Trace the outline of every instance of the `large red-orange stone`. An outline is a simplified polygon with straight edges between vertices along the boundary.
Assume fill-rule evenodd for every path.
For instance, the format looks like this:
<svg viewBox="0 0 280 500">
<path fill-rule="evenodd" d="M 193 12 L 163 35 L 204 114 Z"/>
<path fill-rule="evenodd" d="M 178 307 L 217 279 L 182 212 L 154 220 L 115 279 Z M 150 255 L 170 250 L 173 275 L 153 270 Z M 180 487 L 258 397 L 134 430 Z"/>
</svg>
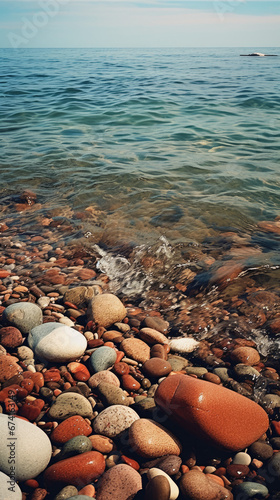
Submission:
<svg viewBox="0 0 280 500">
<path fill-rule="evenodd" d="M 79 488 L 89 484 L 99 477 L 105 471 L 105 460 L 103 455 L 96 451 L 89 451 L 58 462 L 47 468 L 44 475 L 44 479 L 47 487 L 53 488 L 62 487 L 68 485 L 73 485 Z"/>
<path fill-rule="evenodd" d="M 186 375 L 178 374 L 168 376 L 159 386 L 155 394 L 155 402 L 188 431 L 207 441 L 214 446 L 220 447 L 230 450 L 237 451 L 245 448 L 261 437 L 267 430 L 269 422 L 266 412 L 256 403 L 241 395 L 222 386 L 218 385 Z"/>
<path fill-rule="evenodd" d="M 51 435 L 51 441 L 56 443 L 63 444 L 72 438 L 80 435 L 89 436 L 92 432 L 91 426 L 87 423 L 85 419 L 79 415 L 74 416 L 70 417 L 60 423 L 53 431 Z"/>
</svg>

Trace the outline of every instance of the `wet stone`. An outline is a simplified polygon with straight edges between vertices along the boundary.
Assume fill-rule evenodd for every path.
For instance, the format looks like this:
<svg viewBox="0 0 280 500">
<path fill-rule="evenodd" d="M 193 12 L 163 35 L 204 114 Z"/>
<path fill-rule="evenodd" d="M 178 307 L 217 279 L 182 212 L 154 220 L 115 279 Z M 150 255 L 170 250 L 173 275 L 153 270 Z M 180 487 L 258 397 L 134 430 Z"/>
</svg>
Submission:
<svg viewBox="0 0 280 500">
<path fill-rule="evenodd" d="M 172 367 L 169 362 L 159 358 L 152 358 L 148 360 L 143 364 L 143 370 L 145 374 L 149 377 L 154 377 L 159 378 L 165 376 L 166 376 L 171 372 L 172 368 Z"/>
<path fill-rule="evenodd" d="M 21 345 L 23 341 L 23 338 L 21 333 L 17 328 L 11 326 L 7 327 L 0 328 L 0 341 L 3 347 L 7 349 L 13 348 L 17 347 Z"/>
<path fill-rule="evenodd" d="M 171 366 L 173 371 L 180 371 L 185 369 L 188 365 L 188 360 L 180 356 L 176 355 L 171 355 L 169 354 L 167 359 Z"/>
<path fill-rule="evenodd" d="M 244 500 L 252 498 L 256 498 L 260 499 L 262 498 L 266 498 L 269 493 L 269 492 L 266 486 L 257 482 L 253 482 L 247 481 L 241 483 L 234 487 L 233 491 L 234 493 L 234 498 L 244 498 Z"/>
<path fill-rule="evenodd" d="M 105 346 L 101 346 L 96 349 L 92 354 L 90 358 L 89 364 L 92 371 L 96 373 L 102 371 L 103 371 L 111 367 L 112 367 L 116 360 L 117 356 L 116 352 L 113 348 Z"/>
</svg>

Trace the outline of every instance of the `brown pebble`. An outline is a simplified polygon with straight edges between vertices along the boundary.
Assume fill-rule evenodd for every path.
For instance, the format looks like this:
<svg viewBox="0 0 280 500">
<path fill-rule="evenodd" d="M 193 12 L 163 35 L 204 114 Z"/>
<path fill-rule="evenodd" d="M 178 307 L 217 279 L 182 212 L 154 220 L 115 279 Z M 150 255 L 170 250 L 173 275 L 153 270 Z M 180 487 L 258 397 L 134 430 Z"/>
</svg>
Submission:
<svg viewBox="0 0 280 500">
<path fill-rule="evenodd" d="M 208 372 L 204 374 L 202 378 L 204 378 L 203 379 L 218 385 L 221 383 L 221 380 L 219 376 L 213 373 L 209 372 Z"/>
<path fill-rule="evenodd" d="M 170 487 L 169 482 L 166 477 L 162 475 L 158 475 L 158 476 L 153 477 L 148 483 L 145 490 L 145 500 L 169 500 L 170 496 Z"/>
<path fill-rule="evenodd" d="M 251 347 L 244 347 L 240 346 L 240 347 L 235 348 L 231 353 L 230 357 L 233 363 L 242 363 L 246 365 L 252 366 L 258 364 L 260 360 L 260 358 L 259 354 L 256 349 L 255 349 Z"/>
<path fill-rule="evenodd" d="M 6 327 L 0 328 L 0 341 L 3 347 L 4 347 L 8 349 L 17 347 L 21 345 L 23 341 L 23 338 L 21 332 L 16 328 L 12 326 L 10 326 Z"/>
<path fill-rule="evenodd" d="M 247 465 L 235 464 L 230 464 L 226 469 L 227 475 L 231 477 L 231 478 L 238 479 L 243 478 L 247 476 L 250 470 L 248 466 Z"/>
<path fill-rule="evenodd" d="M 147 360 L 143 365 L 143 369 L 144 373 L 150 377 L 155 377 L 159 378 L 165 376 L 167 376 L 172 370 L 171 364 L 167 361 L 163 359 L 157 357 Z"/>
<path fill-rule="evenodd" d="M 162 359 L 167 360 L 167 354 L 166 350 L 162 344 L 156 344 L 151 347 L 151 349 L 150 354 L 151 358 L 157 357 Z"/>
</svg>

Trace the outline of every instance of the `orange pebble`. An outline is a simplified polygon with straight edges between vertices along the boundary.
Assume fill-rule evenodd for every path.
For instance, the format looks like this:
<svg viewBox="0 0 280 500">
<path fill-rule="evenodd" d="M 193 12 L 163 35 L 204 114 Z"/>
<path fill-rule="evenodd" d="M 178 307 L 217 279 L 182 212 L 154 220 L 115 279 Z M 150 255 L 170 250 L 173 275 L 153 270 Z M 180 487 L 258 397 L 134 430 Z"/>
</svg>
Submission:
<svg viewBox="0 0 280 500">
<path fill-rule="evenodd" d="M 190 470 L 188 466 L 183 464 L 181 467 L 181 470 L 183 474 L 184 474 Z"/>
<path fill-rule="evenodd" d="M 212 480 L 218 484 L 223 487 L 225 486 L 224 483 L 223 479 L 219 476 L 212 474 L 205 474 L 208 478 Z"/>
<path fill-rule="evenodd" d="M 89 484 L 90 485 L 87 485 L 80 490 L 79 489 L 78 495 L 85 495 L 93 498 L 95 495 L 95 487 L 93 485 Z"/>
<path fill-rule="evenodd" d="M 55 389 L 53 393 L 56 398 L 58 396 L 63 392 L 59 389 Z"/>
<path fill-rule="evenodd" d="M 39 482 L 34 479 L 28 479 L 30 480 L 26 480 L 24 484 L 25 484 L 25 486 L 35 489 L 39 487 Z"/>
<path fill-rule="evenodd" d="M 110 341 L 107 342 L 106 343 L 105 341 L 104 346 L 107 346 L 113 348 L 115 347 L 114 343 Z"/>
<path fill-rule="evenodd" d="M 117 356 L 115 364 L 116 363 L 117 363 L 121 361 L 121 360 L 124 356 L 124 352 L 122 351 L 117 351 Z"/>
<path fill-rule="evenodd" d="M 20 382 L 20 386 L 25 389 L 28 393 L 28 394 L 33 391 L 34 385 L 34 381 L 31 379 L 27 379 L 29 378 L 25 379 Z"/>
</svg>

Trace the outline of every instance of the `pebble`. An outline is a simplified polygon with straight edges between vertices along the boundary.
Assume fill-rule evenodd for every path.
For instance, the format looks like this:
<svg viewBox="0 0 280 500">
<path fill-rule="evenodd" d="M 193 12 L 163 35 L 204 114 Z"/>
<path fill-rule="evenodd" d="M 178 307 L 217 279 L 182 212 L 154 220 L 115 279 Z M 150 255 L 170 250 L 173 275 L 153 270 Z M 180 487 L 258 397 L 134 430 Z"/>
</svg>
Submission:
<svg viewBox="0 0 280 500">
<path fill-rule="evenodd" d="M 90 358 L 89 363 L 91 370 L 96 373 L 102 371 L 103 371 L 111 367 L 112 367 L 116 360 L 117 356 L 116 350 L 112 348 L 107 346 L 101 346 L 96 349 L 92 354 Z"/>
<path fill-rule="evenodd" d="M 0 498 L 4 500 L 22 500 L 22 493 L 17 483 L 11 479 L 10 478 L 9 476 L 0 471 Z"/>
<path fill-rule="evenodd" d="M 17 347 L 21 345 L 23 341 L 23 338 L 21 332 L 16 328 L 12 326 L 10 326 L 6 327 L 0 328 L 0 339 L 1 345 L 7 349 L 13 348 Z"/>
<path fill-rule="evenodd" d="M 51 489 L 68 485 L 73 485 L 80 488 L 92 482 L 103 474 L 105 467 L 105 460 L 102 454 L 96 451 L 89 451 L 76 456 L 59 461 L 47 468 L 44 474 L 44 479 L 47 487 Z"/>
<path fill-rule="evenodd" d="M 169 353 L 168 357 L 168 361 L 171 365 L 173 371 L 180 371 L 185 369 L 188 365 L 188 360 L 180 356 L 176 355 L 170 355 Z"/>
<path fill-rule="evenodd" d="M 231 464 L 227 466 L 226 471 L 227 476 L 228 476 L 231 478 L 236 479 L 245 478 L 248 474 L 250 470 L 248 466 L 240 464 L 235 464 L 231 463 Z"/>
<path fill-rule="evenodd" d="M 170 488 L 169 481 L 162 475 L 157 475 L 152 478 L 148 483 L 145 490 L 145 500 L 170 500 Z"/>
<path fill-rule="evenodd" d="M 262 403 L 265 408 L 267 408 L 271 409 L 280 408 L 280 396 L 276 394 L 266 394 L 262 399 Z"/>
<path fill-rule="evenodd" d="M 66 419 L 59 424 L 52 432 L 51 437 L 51 441 L 57 444 L 63 444 L 67 442 L 74 437 L 81 435 L 88 436 L 92 433 L 92 429 L 85 419 L 78 415 L 76 415 Z"/>
<path fill-rule="evenodd" d="M 147 343 L 152 345 L 157 344 L 169 344 L 168 340 L 165 335 L 151 328 L 143 328 L 139 331 L 139 335 L 140 339 Z"/>
<path fill-rule="evenodd" d="M 156 377 L 158 378 L 166 376 L 172 371 L 172 368 L 169 362 L 164 360 L 157 357 L 156 358 L 152 358 L 148 360 L 144 363 L 142 368 L 143 368 L 144 373 L 149 377 Z"/>
<path fill-rule="evenodd" d="M 152 468 L 148 470 L 147 475 L 148 479 L 152 479 L 159 476 L 164 478 L 168 480 L 170 492 L 169 495 L 169 500 L 175 500 L 178 498 L 179 494 L 179 489 L 177 485 L 170 477 L 168 477 L 170 476 L 160 469 L 156 468 Z"/>
<path fill-rule="evenodd" d="M 164 457 L 157 461 L 156 468 L 160 469 L 170 476 L 176 475 L 179 471 L 182 463 L 182 459 L 179 456 L 175 455 L 171 455 Z"/>
<path fill-rule="evenodd" d="M 55 496 L 54 500 L 68 500 L 72 497 L 78 494 L 78 490 L 75 486 L 71 485 L 65 487 Z"/>
<path fill-rule="evenodd" d="M 75 360 L 81 356 L 85 351 L 87 346 L 87 342 L 84 336 L 76 330 L 68 326 L 63 326 L 59 323 L 50 322 L 36 327 L 32 329 L 28 337 L 29 346 L 34 350 L 39 359 L 54 362 L 62 362 L 62 363 Z"/>
<path fill-rule="evenodd" d="M 248 453 L 244 452 L 239 452 L 233 456 L 232 464 L 239 464 L 249 466 L 251 462 L 251 457 Z"/>
<path fill-rule="evenodd" d="M 97 390 L 98 390 L 98 394 L 101 398 L 101 399 L 106 406 L 119 405 L 123 405 L 128 406 L 131 402 L 130 398 L 128 398 L 122 389 L 111 384 L 110 384 L 103 382 L 98 385 Z"/>
<path fill-rule="evenodd" d="M 252 458 L 255 458 L 259 460 L 263 461 L 267 460 L 272 457 L 273 453 L 273 449 L 272 446 L 264 441 L 259 440 L 255 442 L 249 447 L 248 452 Z"/>
<path fill-rule="evenodd" d="M 82 495 L 78 494 L 78 495 L 71 496 L 68 500 L 93 500 L 93 497 L 91 496 L 86 495 Z"/>
<path fill-rule="evenodd" d="M 150 419 L 143 419 L 136 420 L 129 428 L 129 443 L 133 451 L 136 452 L 141 456 L 145 458 L 149 458 L 160 457 L 164 455 L 180 455 L 182 447 L 179 440 L 169 431 L 161 425 Z"/>
<path fill-rule="evenodd" d="M 71 303 L 71 304 L 80 308 L 87 306 L 89 301 L 93 298 L 95 294 L 95 290 L 94 286 L 76 286 L 78 287 L 71 288 L 67 290 L 66 291 L 64 295 L 64 304 L 67 302 Z"/>
<path fill-rule="evenodd" d="M 117 322 L 121 322 L 125 318 L 127 313 L 126 309 L 118 297 L 112 294 L 106 293 L 94 296 L 90 301 L 88 305 L 87 313 L 88 319 L 93 321 L 97 324 L 106 328 L 113 324 Z"/>
<path fill-rule="evenodd" d="M 8 415 L 0 414 L 0 442 L 10 444 L 1 447 L 0 462 L 0 470 L 8 475 L 11 471 L 11 465 L 8 463 L 14 451 L 16 458 L 15 479 L 20 481 L 24 481 L 35 477 L 45 469 L 49 462 L 51 457 L 52 451 L 51 443 L 47 435 L 38 427 L 22 419 L 16 418 L 11 419 Z M 13 449 L 10 432 L 14 432 L 15 443 Z"/>
<path fill-rule="evenodd" d="M 221 380 L 224 384 L 225 383 L 227 382 L 229 377 L 228 370 L 227 368 L 223 367 L 217 367 L 213 369 L 213 373 L 217 375 Z"/>
<path fill-rule="evenodd" d="M 249 347 L 243 346 L 241 346 L 236 348 L 231 352 L 230 357 L 232 362 L 238 364 L 236 363 L 240 363 L 251 366 L 256 365 L 260 362 L 260 356 L 256 349 Z"/>
<path fill-rule="evenodd" d="M 117 387 L 120 387 L 120 382 L 118 378 L 112 371 L 106 370 L 102 370 L 97 373 L 91 376 L 89 380 L 88 381 L 88 385 L 93 389 L 97 387 L 102 382 L 110 384 Z"/>
<path fill-rule="evenodd" d="M 149 359 L 150 359 L 150 349 L 148 345 L 146 343 L 139 339 L 135 338 L 128 338 L 123 341 L 120 346 L 121 350 L 123 350 L 128 357 L 138 362 L 143 363 Z"/>
<path fill-rule="evenodd" d="M 23 371 L 21 367 L 17 364 L 18 360 L 15 356 L 11 356 L 3 354 L 1 355 L 0 356 L 0 382 L 2 383 L 8 380 L 17 375 Z"/>
<path fill-rule="evenodd" d="M 17 350 L 17 356 L 18 356 L 20 360 L 23 360 L 32 359 L 34 356 L 33 350 L 26 346 L 19 346 Z"/>
<path fill-rule="evenodd" d="M 166 334 L 168 331 L 169 327 L 169 323 L 162 318 L 154 316 L 147 316 L 144 320 L 143 322 L 144 326 L 158 331 L 164 334 Z"/>
<path fill-rule="evenodd" d="M 170 349 L 172 352 L 183 353 L 185 353 L 184 354 L 193 352 L 199 345 L 199 342 L 192 338 L 188 338 L 184 338 L 174 339 L 170 341 L 169 342 Z"/>
<path fill-rule="evenodd" d="M 254 380 L 259 377 L 260 377 L 260 373 L 254 368 L 250 366 L 240 363 L 234 366 L 234 372 L 238 380 L 243 380 L 247 378 L 247 379 Z"/>
<path fill-rule="evenodd" d="M 112 451 L 114 446 L 114 442 L 109 438 L 108 437 L 96 434 L 97 435 L 93 435 L 89 436 L 89 438 L 92 444 L 93 449 L 100 452 L 104 454 L 108 454 Z"/>
<path fill-rule="evenodd" d="M 59 460 L 67 458 L 71 456 L 77 455 L 82 453 L 87 452 L 92 450 L 92 444 L 91 440 L 87 437 L 82 435 L 78 435 L 78 436 L 72 438 L 64 444 L 60 453 L 58 456 Z"/>
<path fill-rule="evenodd" d="M 134 498 L 138 491 L 142 489 L 142 480 L 140 474 L 134 469 L 128 465 L 124 464 L 117 464 L 117 465 L 107 470 L 102 476 L 97 485 L 96 500 L 127 500 L 130 498 Z"/>
<path fill-rule="evenodd" d="M 33 328 L 41 324 L 43 320 L 42 310 L 35 304 L 28 302 L 17 302 L 6 307 L 3 313 L 3 321 L 9 325 L 12 325 L 20 330 L 22 334 L 28 334 L 31 330 Z"/>
<path fill-rule="evenodd" d="M 79 415 L 82 417 L 92 419 L 93 415 L 92 407 L 89 401 L 85 397 L 80 394 L 72 392 L 66 392 L 68 393 L 63 393 L 58 396 L 49 411 L 49 417 L 55 420 L 64 420 L 72 416 Z"/>
<path fill-rule="evenodd" d="M 121 405 L 115 405 L 109 407 L 104 410 L 94 419 L 93 424 L 93 429 L 96 434 L 101 434 L 110 438 L 113 438 L 117 436 L 122 432 L 130 427 L 135 421 L 139 419 L 139 416 L 132 408 Z"/>
<path fill-rule="evenodd" d="M 192 374 L 200 378 L 204 376 L 204 375 L 208 373 L 208 371 L 206 368 L 202 367 L 190 366 L 192 367 L 186 367 L 185 370 L 186 374 L 190 375 Z"/>
<path fill-rule="evenodd" d="M 233 500 L 233 496 L 231 492 L 217 483 L 212 480 L 205 474 L 197 469 L 194 469 L 189 471 L 182 475 L 180 482 L 180 491 L 184 499 L 189 500 Z"/>
<path fill-rule="evenodd" d="M 268 489 L 263 484 L 256 482 L 247 481 L 241 483 L 234 487 L 233 491 L 234 493 L 234 498 L 238 499 L 242 499 L 246 500 L 250 498 L 255 498 L 255 497 L 259 499 L 267 497 L 269 493 Z"/>
<path fill-rule="evenodd" d="M 263 468 L 260 469 L 260 475 L 266 479 L 267 484 L 278 487 L 280 487 L 280 452 L 277 452 L 273 454 L 273 455 L 268 461 Z"/>
<path fill-rule="evenodd" d="M 156 357 L 166 360 L 167 360 L 167 354 L 166 350 L 162 344 L 154 344 L 151 348 L 150 354 L 151 358 Z"/>
<path fill-rule="evenodd" d="M 242 450 L 262 436 L 268 427 L 269 421 L 266 413 L 258 404 L 220 385 L 213 384 L 209 382 L 191 377 L 187 375 L 175 374 L 166 378 L 159 386 L 155 394 L 155 400 L 158 405 L 182 425 L 188 431 L 204 439 L 216 446 L 235 451 Z"/>
<path fill-rule="evenodd" d="M 122 376 L 122 385 L 125 390 L 130 392 L 133 391 L 137 391 L 140 389 L 141 385 L 135 378 L 128 374 L 126 374 Z"/>
</svg>

